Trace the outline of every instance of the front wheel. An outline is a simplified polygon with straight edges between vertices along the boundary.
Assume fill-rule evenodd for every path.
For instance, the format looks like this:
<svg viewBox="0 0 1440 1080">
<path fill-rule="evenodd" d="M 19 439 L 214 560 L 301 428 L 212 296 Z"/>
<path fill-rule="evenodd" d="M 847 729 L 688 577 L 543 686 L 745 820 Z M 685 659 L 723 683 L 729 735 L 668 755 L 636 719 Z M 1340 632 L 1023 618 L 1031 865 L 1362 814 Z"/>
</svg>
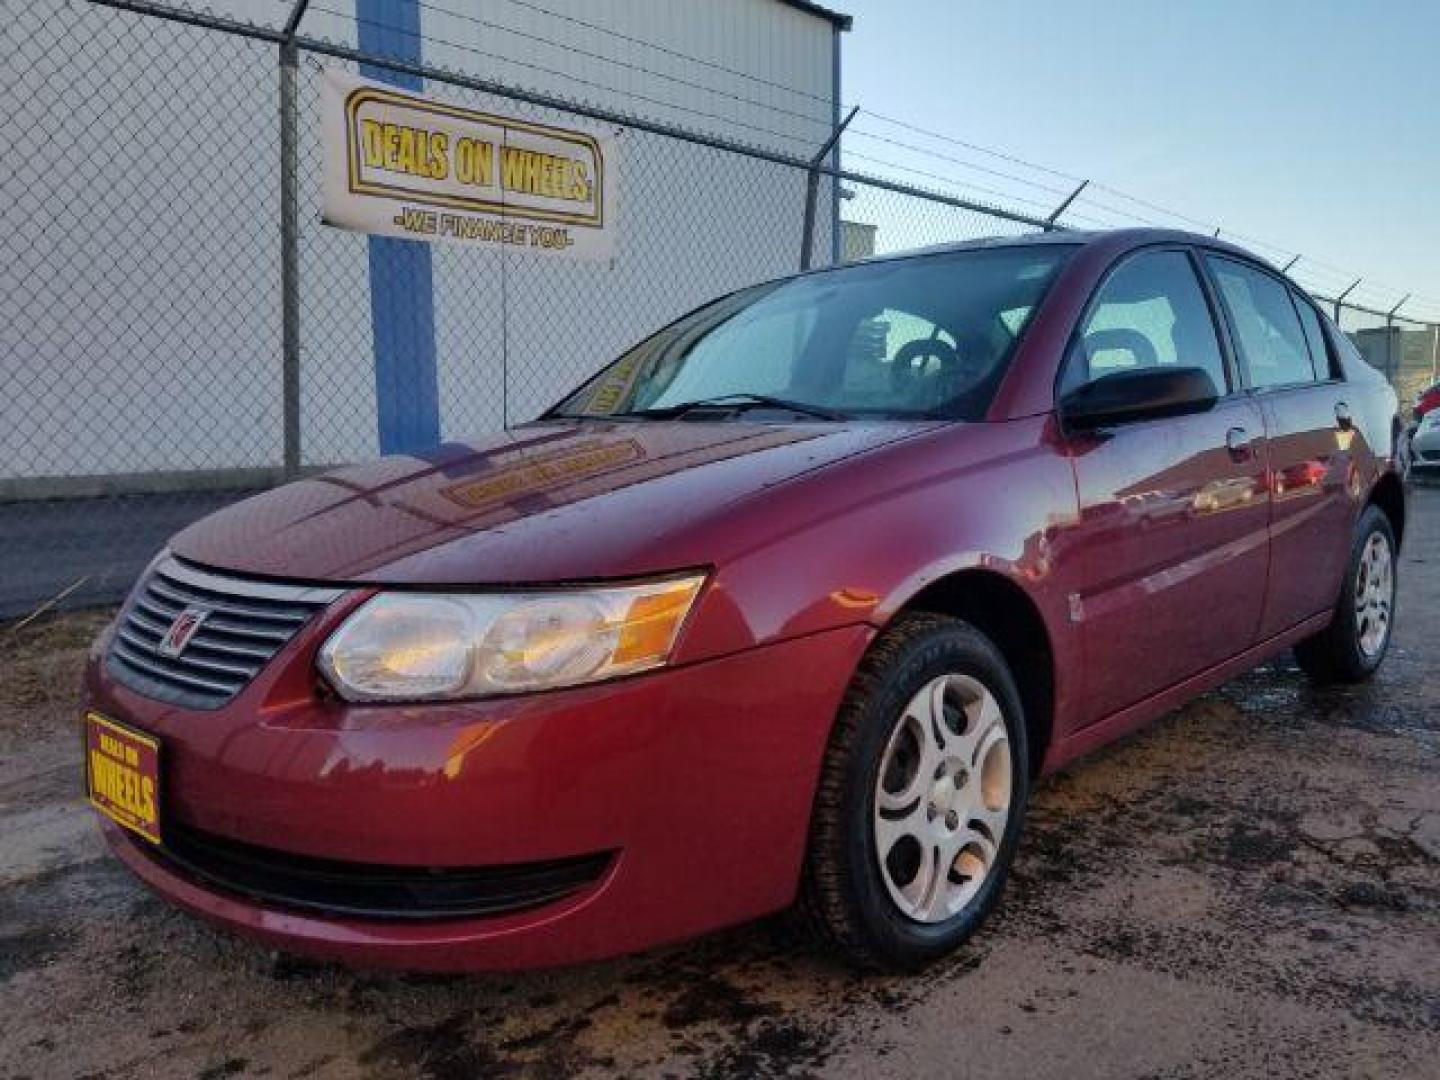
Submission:
<svg viewBox="0 0 1440 1080">
<path fill-rule="evenodd" d="M 1296 646 L 1295 655 L 1301 669 L 1321 683 L 1357 683 L 1369 679 L 1379 667 L 1389 647 L 1393 625 L 1396 590 L 1395 570 L 1396 542 L 1388 516 L 1373 504 L 1362 513 L 1357 527 L 1344 583 L 1329 627 Z"/>
<path fill-rule="evenodd" d="M 1017 845 L 1028 794 L 1029 769 L 1024 717 L 1013 677 L 997 648 L 973 627 L 957 619 L 921 614 L 902 617 L 877 640 L 866 656 L 843 703 L 828 747 L 817 796 L 798 911 L 813 933 L 860 968 L 912 970 L 953 951 L 977 929 L 997 903 Z"/>
</svg>

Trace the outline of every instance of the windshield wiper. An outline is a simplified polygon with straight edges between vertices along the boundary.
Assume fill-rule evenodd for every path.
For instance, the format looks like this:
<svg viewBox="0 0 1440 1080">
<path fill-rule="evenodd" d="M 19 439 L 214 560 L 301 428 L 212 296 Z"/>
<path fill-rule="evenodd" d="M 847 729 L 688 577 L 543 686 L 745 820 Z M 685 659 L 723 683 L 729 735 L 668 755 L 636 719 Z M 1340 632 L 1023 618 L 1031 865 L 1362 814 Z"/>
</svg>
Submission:
<svg viewBox="0 0 1440 1080">
<path fill-rule="evenodd" d="M 848 419 L 845 414 L 808 404 L 771 396 L 745 392 L 689 401 L 666 406 L 614 413 L 615 417 L 673 419 L 691 411 L 717 408 L 741 411 L 757 408 L 770 408 L 787 411 L 819 419 L 834 421 Z"/>
</svg>

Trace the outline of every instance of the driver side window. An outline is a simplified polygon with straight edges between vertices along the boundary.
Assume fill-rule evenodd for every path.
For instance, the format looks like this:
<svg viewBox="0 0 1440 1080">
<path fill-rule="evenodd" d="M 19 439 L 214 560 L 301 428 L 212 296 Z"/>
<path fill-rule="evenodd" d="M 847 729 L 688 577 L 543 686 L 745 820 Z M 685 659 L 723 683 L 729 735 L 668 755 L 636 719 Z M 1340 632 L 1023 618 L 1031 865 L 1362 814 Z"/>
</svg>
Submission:
<svg viewBox="0 0 1440 1080">
<path fill-rule="evenodd" d="M 1224 363 L 1211 312 L 1187 254 L 1169 250 L 1143 253 L 1127 260 L 1105 280 L 1070 351 L 1061 388 L 1063 393 L 1114 372 L 1159 366 L 1199 367 L 1209 374 L 1221 395 L 1228 389 Z"/>
</svg>

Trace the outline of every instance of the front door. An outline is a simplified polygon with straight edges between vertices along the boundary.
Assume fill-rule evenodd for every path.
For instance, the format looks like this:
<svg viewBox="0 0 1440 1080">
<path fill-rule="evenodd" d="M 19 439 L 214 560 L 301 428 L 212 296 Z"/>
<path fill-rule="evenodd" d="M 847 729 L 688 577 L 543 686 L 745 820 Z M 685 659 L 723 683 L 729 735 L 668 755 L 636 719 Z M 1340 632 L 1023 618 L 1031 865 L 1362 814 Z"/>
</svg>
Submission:
<svg viewBox="0 0 1440 1080">
<path fill-rule="evenodd" d="M 1217 333 L 1215 315 L 1190 254 L 1181 248 L 1161 248 L 1134 254 L 1114 268 L 1097 292 L 1067 357 L 1061 392 L 1118 370 L 1159 365 L 1195 366 L 1209 372 L 1222 398 L 1213 409 L 1198 414 L 1124 424 L 1067 439 L 1077 481 L 1086 589 L 1070 597 L 1070 614 L 1084 635 L 1086 722 L 1094 722 L 1247 649 L 1257 639 L 1266 579 L 1268 507 L 1263 417 L 1251 398 L 1238 390 Z"/>
</svg>

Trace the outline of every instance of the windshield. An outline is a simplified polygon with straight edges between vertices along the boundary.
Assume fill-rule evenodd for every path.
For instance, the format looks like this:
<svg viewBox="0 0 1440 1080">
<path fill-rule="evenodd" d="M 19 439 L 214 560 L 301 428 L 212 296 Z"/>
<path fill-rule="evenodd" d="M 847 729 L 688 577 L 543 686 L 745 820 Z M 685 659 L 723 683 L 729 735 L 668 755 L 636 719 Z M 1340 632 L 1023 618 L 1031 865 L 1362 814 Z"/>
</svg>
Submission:
<svg viewBox="0 0 1440 1080">
<path fill-rule="evenodd" d="M 781 410 L 812 419 L 867 417 L 980 419 L 988 407 L 1023 331 L 1072 246 L 1047 244 L 970 250 L 843 267 L 744 289 L 697 310 L 637 345 L 553 409 L 548 416 L 677 416 L 689 410 Z"/>
</svg>

